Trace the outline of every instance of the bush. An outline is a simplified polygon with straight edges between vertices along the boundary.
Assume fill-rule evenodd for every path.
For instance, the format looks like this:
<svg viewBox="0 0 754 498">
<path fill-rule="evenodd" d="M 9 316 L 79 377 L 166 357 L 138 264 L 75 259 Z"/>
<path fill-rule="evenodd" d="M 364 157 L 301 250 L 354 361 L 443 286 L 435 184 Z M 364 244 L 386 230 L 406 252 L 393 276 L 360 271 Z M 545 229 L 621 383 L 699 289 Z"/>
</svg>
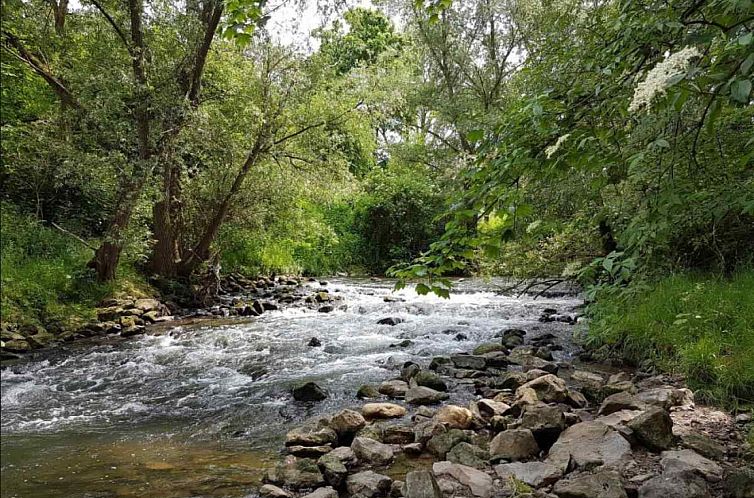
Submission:
<svg viewBox="0 0 754 498">
<path fill-rule="evenodd" d="M 594 346 L 608 345 L 619 351 L 627 361 L 635 364 L 648 359 L 663 369 L 683 373 L 691 385 L 703 399 L 726 403 L 754 401 L 754 270 L 739 271 L 730 279 L 702 274 L 674 275 L 648 286 L 636 284 L 625 291 L 605 289 L 598 294 L 596 302 L 588 307 L 593 320 L 590 325 L 587 340 Z"/>
</svg>

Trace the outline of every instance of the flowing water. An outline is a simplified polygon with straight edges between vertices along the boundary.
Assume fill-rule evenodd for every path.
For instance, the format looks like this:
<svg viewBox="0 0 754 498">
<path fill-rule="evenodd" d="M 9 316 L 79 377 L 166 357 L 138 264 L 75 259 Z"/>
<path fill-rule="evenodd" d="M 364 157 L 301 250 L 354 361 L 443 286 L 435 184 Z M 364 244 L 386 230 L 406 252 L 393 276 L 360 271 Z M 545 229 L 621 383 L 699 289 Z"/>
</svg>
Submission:
<svg viewBox="0 0 754 498">
<path fill-rule="evenodd" d="M 2 497 L 126 497 L 246 496 L 257 486 L 264 470 L 277 459 L 285 432 L 306 419 L 358 403 L 354 395 L 360 384 L 374 384 L 397 375 L 394 368 L 409 359 L 425 365 L 433 355 L 470 350 L 504 328 L 521 327 L 533 334 L 544 330 L 563 336 L 568 355 L 572 327 L 561 324 L 540 324 L 537 320 L 544 307 L 567 311 L 580 303 L 575 297 L 541 298 L 505 296 L 494 293 L 495 282 L 467 281 L 458 284 L 450 299 L 416 295 L 410 288 L 391 294 L 392 282 L 342 279 L 328 283 L 329 292 L 343 297 L 332 314 L 294 307 L 257 318 L 174 324 L 160 334 L 97 344 L 81 344 L 2 370 Z M 331 397 L 321 403 L 303 404 L 292 401 L 290 387 L 311 379 L 327 389 Z M 376 325 L 377 320 L 391 316 L 406 320 L 396 326 Z M 319 337 L 323 347 L 307 347 L 309 338 Z M 405 339 L 413 341 L 409 348 L 389 347 Z M 398 299 L 390 303 L 383 299 L 388 295 Z M 457 341 L 459 332 L 469 339 Z M 322 288 L 313 282 L 312 292 Z"/>
</svg>

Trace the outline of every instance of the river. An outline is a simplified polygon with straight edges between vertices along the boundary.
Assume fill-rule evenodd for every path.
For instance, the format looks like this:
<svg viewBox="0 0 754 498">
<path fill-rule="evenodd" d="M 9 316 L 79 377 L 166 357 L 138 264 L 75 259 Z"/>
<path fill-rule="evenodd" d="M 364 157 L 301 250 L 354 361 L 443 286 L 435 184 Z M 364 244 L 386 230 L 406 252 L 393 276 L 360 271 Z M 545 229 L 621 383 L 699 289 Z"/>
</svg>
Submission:
<svg viewBox="0 0 754 498">
<path fill-rule="evenodd" d="M 174 323 L 156 335 L 99 343 L 78 343 L 1 370 L 2 419 L 2 497 L 127 497 L 246 496 L 255 490 L 265 469 L 278 458 L 283 434 L 306 419 L 358 404 L 354 394 L 361 384 L 374 384 L 397 375 L 394 368 L 409 359 L 426 365 L 433 355 L 467 351 L 507 327 L 523 328 L 533 334 L 546 330 L 562 337 L 565 350 L 556 354 L 569 356 L 571 327 L 560 323 L 541 324 L 537 321 L 544 307 L 567 311 L 580 304 L 575 297 L 542 298 L 507 296 L 492 292 L 502 282 L 469 280 L 458 283 L 450 299 L 416 295 L 410 288 L 392 294 L 392 282 L 337 278 L 326 285 L 331 294 L 343 296 L 333 313 L 321 313 L 301 307 L 269 312 L 257 318 L 218 320 L 190 324 Z M 316 381 L 331 393 L 327 400 L 310 406 L 292 401 L 289 388 L 306 380 Z M 384 317 L 400 317 L 406 321 L 395 326 L 375 324 Z M 311 336 L 321 339 L 322 347 L 306 346 Z M 407 338 L 413 343 L 407 347 L 389 347 Z M 310 283 L 313 292 L 322 288 L 319 283 Z"/>
</svg>

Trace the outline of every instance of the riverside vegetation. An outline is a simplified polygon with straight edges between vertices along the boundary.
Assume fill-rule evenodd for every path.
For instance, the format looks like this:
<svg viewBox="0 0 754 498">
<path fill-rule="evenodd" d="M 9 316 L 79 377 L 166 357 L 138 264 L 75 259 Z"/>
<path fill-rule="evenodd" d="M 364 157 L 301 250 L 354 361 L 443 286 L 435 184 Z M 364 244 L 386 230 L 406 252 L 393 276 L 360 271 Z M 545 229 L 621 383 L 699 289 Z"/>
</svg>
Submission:
<svg viewBox="0 0 754 498">
<path fill-rule="evenodd" d="M 22 361 L 26 354 L 81 337 L 143 334 L 150 324 L 190 315 L 257 315 L 295 302 L 330 313 L 333 297 L 294 290 L 306 277 L 337 274 L 393 276 L 399 289 L 411 282 L 419 294 L 451 295 L 453 276 L 510 277 L 510 286 L 500 292 L 546 292 L 549 287 L 572 282 L 582 289 L 587 306 L 574 332 L 590 361 L 683 377 L 698 401 L 746 414 L 754 402 L 754 75 L 754 8 L 750 0 L 599 1 L 483 0 L 382 0 L 369 7 L 322 2 L 332 20 L 301 40 L 280 38 L 278 4 L 256 0 L 147 1 L 6 0 L 2 6 L 2 105 L 1 297 L 3 360 Z M 434 477 L 416 476 L 435 490 Z M 306 8 L 306 2 L 291 1 L 286 8 Z M 500 401 L 514 407 L 519 396 Z"/>
</svg>

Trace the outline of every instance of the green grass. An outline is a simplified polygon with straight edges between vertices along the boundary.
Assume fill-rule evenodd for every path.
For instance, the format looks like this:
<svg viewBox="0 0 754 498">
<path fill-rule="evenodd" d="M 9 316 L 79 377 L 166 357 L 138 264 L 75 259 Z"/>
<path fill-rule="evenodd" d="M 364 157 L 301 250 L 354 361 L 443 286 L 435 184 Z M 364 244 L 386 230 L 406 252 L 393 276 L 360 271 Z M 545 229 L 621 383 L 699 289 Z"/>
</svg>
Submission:
<svg viewBox="0 0 754 498">
<path fill-rule="evenodd" d="M 690 386 L 697 391 L 697 396 L 703 400 L 729 405 L 754 403 L 754 270 L 744 270 L 729 278 L 706 275 L 674 275 L 648 286 L 636 287 L 620 293 L 601 292 L 589 309 L 592 317 L 586 341 L 596 347 L 606 345 L 612 347 L 629 362 L 635 364 L 648 360 L 663 370 L 685 374 Z"/>
<path fill-rule="evenodd" d="M 76 240 L 41 224 L 31 217 L 19 215 L 5 204 L 0 213 L 2 220 L 0 235 L 0 275 L 2 282 L 2 290 L 0 302 L 0 315 L 3 323 L 43 325 L 58 321 L 68 328 L 82 324 L 96 317 L 96 304 L 105 297 L 118 294 L 142 296 L 151 294 L 151 290 L 131 265 L 125 262 L 120 266 L 118 280 L 114 283 L 105 285 L 96 282 L 91 271 L 85 265 L 92 255 L 92 251 Z"/>
</svg>

